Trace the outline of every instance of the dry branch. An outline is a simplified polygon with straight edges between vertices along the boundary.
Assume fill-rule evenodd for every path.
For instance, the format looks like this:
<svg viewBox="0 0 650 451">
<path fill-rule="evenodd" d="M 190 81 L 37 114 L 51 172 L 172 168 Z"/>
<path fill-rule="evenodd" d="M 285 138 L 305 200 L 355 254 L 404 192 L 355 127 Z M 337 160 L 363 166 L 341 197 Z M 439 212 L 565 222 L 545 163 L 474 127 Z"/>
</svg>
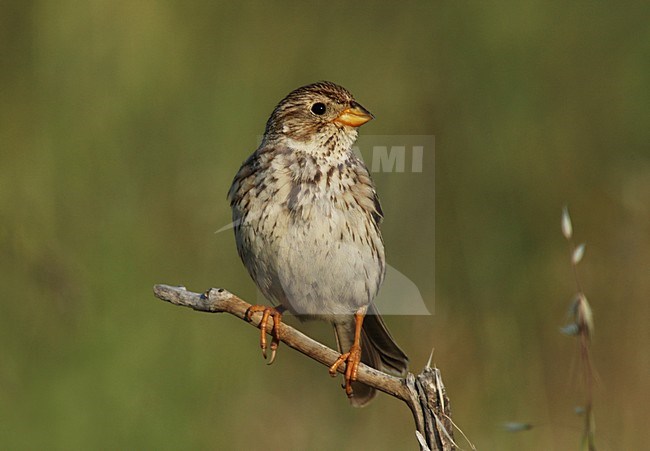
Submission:
<svg viewBox="0 0 650 451">
<path fill-rule="evenodd" d="M 439 370 L 428 366 L 417 376 L 409 373 L 405 379 L 400 379 L 372 368 L 360 363 L 357 380 L 403 401 L 408 405 L 413 415 L 419 435 L 418 439 L 421 449 L 446 451 L 455 449 L 449 404 Z M 213 288 L 202 294 L 191 292 L 182 287 L 176 287 L 165 285 L 154 285 L 154 295 L 160 299 L 176 305 L 188 307 L 198 311 L 214 313 L 229 313 L 259 328 L 262 314 L 253 314 L 250 322 L 246 318 L 246 313 L 251 305 L 225 289 Z M 308 337 L 285 323 L 280 323 L 281 342 L 328 367 L 338 359 L 339 353 Z M 272 331 L 272 322 L 269 318 L 267 331 Z M 345 364 L 338 369 L 342 374 L 345 370 Z"/>
</svg>

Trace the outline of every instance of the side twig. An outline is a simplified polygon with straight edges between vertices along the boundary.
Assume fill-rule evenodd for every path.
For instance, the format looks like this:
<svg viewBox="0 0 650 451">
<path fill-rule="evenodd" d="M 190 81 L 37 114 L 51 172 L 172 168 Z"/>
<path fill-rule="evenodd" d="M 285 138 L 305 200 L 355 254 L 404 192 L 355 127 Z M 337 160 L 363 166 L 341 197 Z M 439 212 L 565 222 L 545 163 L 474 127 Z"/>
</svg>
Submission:
<svg viewBox="0 0 650 451">
<path fill-rule="evenodd" d="M 449 403 L 439 370 L 428 366 L 417 376 L 409 373 L 405 379 L 400 379 L 372 368 L 360 363 L 357 380 L 403 401 L 409 406 L 414 418 L 421 450 L 449 451 L 457 449 L 453 439 L 453 430 Z M 167 285 L 154 285 L 154 295 L 162 300 L 176 305 L 188 307 L 197 311 L 213 313 L 229 313 L 259 328 L 262 314 L 254 314 L 249 322 L 246 318 L 246 313 L 251 305 L 225 289 L 213 288 L 202 294 L 191 292 L 182 287 L 175 287 Z M 329 368 L 337 359 L 340 353 L 308 337 L 285 323 L 280 323 L 281 342 Z M 269 320 L 267 331 L 272 331 L 272 321 Z M 346 370 L 343 364 L 338 371 L 342 373 Z"/>
</svg>

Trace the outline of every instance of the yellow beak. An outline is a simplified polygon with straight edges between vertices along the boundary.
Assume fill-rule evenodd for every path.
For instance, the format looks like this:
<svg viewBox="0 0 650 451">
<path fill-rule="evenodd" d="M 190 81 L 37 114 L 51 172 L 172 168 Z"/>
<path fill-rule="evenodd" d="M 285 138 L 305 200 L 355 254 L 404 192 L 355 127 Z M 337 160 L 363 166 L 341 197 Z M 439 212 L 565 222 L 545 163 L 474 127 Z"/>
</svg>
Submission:
<svg viewBox="0 0 650 451">
<path fill-rule="evenodd" d="M 356 102 L 352 102 L 350 107 L 343 110 L 333 122 L 354 127 L 358 127 L 364 124 L 375 117 L 372 114 L 362 106 Z"/>
</svg>

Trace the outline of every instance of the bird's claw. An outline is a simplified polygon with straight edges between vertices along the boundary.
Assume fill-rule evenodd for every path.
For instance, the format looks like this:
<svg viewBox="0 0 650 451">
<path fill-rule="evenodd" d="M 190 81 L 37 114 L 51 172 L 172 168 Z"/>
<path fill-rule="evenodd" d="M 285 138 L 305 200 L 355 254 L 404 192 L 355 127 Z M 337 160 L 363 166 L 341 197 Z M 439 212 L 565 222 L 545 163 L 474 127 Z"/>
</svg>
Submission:
<svg viewBox="0 0 650 451">
<path fill-rule="evenodd" d="M 266 336 L 268 326 L 267 323 L 270 316 L 273 321 L 273 326 L 271 331 L 272 341 L 270 346 L 271 354 L 270 358 L 267 364 L 270 365 L 275 361 L 277 349 L 280 341 L 280 333 L 279 326 L 281 322 L 282 312 L 276 308 L 260 305 L 254 305 L 249 307 L 246 313 L 246 318 L 249 322 L 253 314 L 258 312 L 262 312 L 262 317 L 259 324 L 260 332 L 260 345 L 264 359 L 267 359 L 267 340 Z"/>
<path fill-rule="evenodd" d="M 357 380 L 358 368 L 361 358 L 361 347 L 355 344 L 351 347 L 349 352 L 340 355 L 339 357 L 329 369 L 329 374 L 333 377 L 336 375 L 341 364 L 345 363 L 346 365 L 344 376 L 345 383 L 344 387 L 347 395 L 349 397 L 353 396 L 353 391 L 351 383 Z"/>
</svg>

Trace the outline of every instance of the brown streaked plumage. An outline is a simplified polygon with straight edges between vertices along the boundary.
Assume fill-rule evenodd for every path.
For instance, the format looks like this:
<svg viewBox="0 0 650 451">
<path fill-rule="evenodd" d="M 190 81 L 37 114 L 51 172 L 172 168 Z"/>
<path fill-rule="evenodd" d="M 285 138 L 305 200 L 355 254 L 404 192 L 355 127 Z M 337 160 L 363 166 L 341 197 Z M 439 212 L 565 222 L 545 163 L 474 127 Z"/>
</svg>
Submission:
<svg viewBox="0 0 650 451">
<path fill-rule="evenodd" d="M 277 310 L 255 305 L 252 311 L 263 311 L 265 315 L 272 315 L 276 324 L 280 321 L 280 311 L 288 310 L 302 319 L 321 319 L 333 324 L 341 357 L 329 372 L 334 373 L 339 365 L 346 362 L 346 390 L 353 405 L 362 406 L 372 399 L 376 390 L 354 381 L 359 360 L 377 369 L 399 375 L 406 373 L 408 359 L 392 338 L 372 302 L 384 278 L 385 258 L 380 226 L 383 214 L 373 182 L 365 165 L 351 150 L 357 136 L 357 127 L 372 119 L 372 115 L 356 101 L 347 90 L 331 82 L 321 82 L 296 89 L 279 103 L 268 120 L 261 145 L 244 163 L 235 177 L 229 192 L 238 252 L 251 276 L 263 294 L 278 305 Z M 274 357 L 278 342 L 276 329 L 271 347 Z M 265 334 L 262 330 L 262 348 L 266 347 Z"/>
</svg>

